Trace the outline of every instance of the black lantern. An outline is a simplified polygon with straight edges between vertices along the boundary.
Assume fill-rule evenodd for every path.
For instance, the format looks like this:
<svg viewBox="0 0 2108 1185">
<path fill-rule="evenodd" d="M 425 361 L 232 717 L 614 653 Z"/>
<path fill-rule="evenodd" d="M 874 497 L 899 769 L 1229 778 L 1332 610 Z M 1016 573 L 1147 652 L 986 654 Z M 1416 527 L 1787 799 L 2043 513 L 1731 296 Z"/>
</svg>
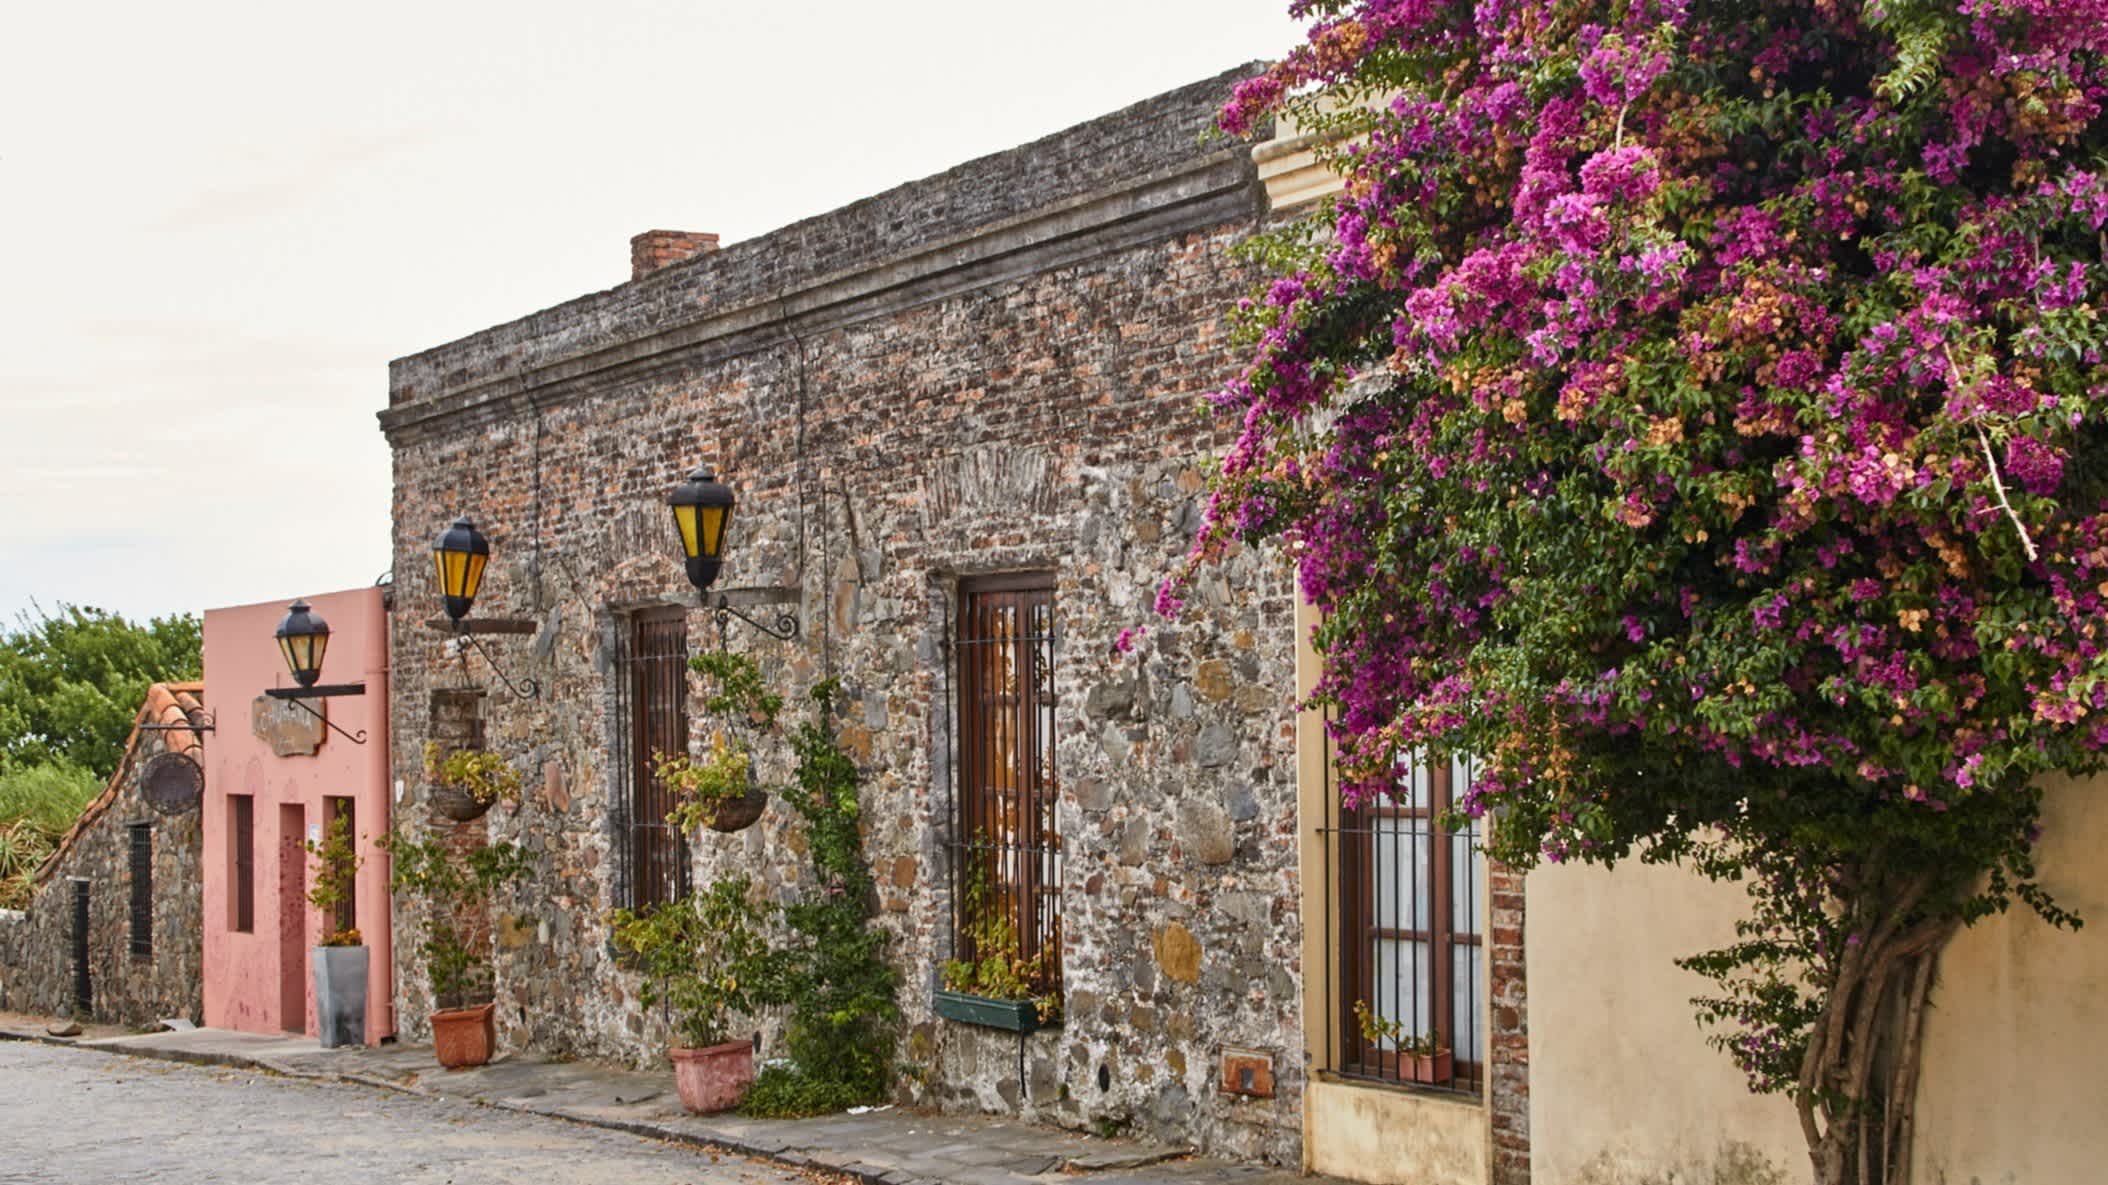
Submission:
<svg viewBox="0 0 2108 1185">
<path fill-rule="evenodd" d="M 479 589 L 481 577 L 487 565 L 490 551 L 488 542 L 467 516 L 460 516 L 435 540 L 434 553 L 444 609 L 448 617 L 457 623 L 468 614 Z"/>
<path fill-rule="evenodd" d="M 699 591 L 708 589 L 721 572 L 723 548 L 735 499 L 730 488 L 717 480 L 713 468 L 705 464 L 690 473 L 688 480 L 675 489 L 669 499 L 685 558 L 687 577 Z"/>
<path fill-rule="evenodd" d="M 296 600 L 278 627 L 275 636 L 292 676 L 301 688 L 312 688 L 316 683 L 322 667 L 331 628 L 304 600 Z"/>
</svg>

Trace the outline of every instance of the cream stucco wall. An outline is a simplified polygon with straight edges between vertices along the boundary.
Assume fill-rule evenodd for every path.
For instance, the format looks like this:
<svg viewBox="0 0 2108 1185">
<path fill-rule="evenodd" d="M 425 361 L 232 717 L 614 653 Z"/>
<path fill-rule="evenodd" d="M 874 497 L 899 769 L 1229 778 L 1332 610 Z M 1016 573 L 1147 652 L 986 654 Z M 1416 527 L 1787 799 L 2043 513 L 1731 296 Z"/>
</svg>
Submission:
<svg viewBox="0 0 2108 1185">
<path fill-rule="evenodd" d="M 1489 1146 L 1486 1112 L 1482 1101 L 1321 1079 L 1311 1082 L 1305 1093 L 1306 1171 L 1373 1185 L 1484 1185 L 1489 1179 Z"/>
<path fill-rule="evenodd" d="M 1675 868 L 1631 864 L 1612 872 L 1580 867 L 1541 867 L 1527 880 L 1533 1185 L 1764 1185 L 1808 1179 L 1806 1156 L 1790 1104 L 1783 1096 L 1751 1096 L 1725 1056 L 1705 1044 L 1687 1002 L 1705 983 L 1672 965 L 1675 957 L 1722 945 L 1744 904 L 1740 891 Z M 2050 786 L 2038 861 L 2044 885 L 2093 924 L 2076 933 L 2054 931 L 2022 906 L 1961 933 L 1943 957 L 1926 1027 L 1913 1179 L 1919 1185 L 2073 1185 L 2108 1180 L 2108 873 L 2099 856 L 2108 846 L 2108 781 Z"/>
<path fill-rule="evenodd" d="M 1752 1096 L 1725 1056 L 1705 1044 L 1688 1002 L 1707 982 L 1674 966 L 1672 959 L 1732 942 L 1732 921 L 1743 906 L 1740 889 L 1710 883 L 1682 869 L 1631 863 L 1612 871 L 1574 866 L 1542 866 L 1526 879 L 1526 949 L 1529 990 L 1532 1185 L 1768 1185 L 1806 1180 L 1809 1168 L 1792 1106 L 1783 1096 Z"/>
<path fill-rule="evenodd" d="M 1918 1185 L 2064 1185 L 2108 1181 L 2108 863 L 2108 779 L 2077 783 L 2061 780 L 2048 786 L 2037 862 L 2041 880 L 2064 907 L 2076 910 L 2087 924 L 2076 933 L 2053 930 L 2021 905 L 1959 934 L 1943 957 L 1926 1026 L 1914 1170 Z"/>
</svg>

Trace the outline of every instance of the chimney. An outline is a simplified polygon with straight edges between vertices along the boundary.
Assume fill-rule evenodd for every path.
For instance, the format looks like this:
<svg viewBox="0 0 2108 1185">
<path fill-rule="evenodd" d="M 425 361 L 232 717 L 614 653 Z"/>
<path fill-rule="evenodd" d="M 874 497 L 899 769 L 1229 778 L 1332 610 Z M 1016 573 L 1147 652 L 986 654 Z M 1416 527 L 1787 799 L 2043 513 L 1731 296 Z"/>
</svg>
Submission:
<svg viewBox="0 0 2108 1185">
<path fill-rule="evenodd" d="M 667 230 L 649 230 L 632 238 L 632 281 L 639 280 L 671 264 L 717 249 L 719 241 L 718 234 Z"/>
</svg>

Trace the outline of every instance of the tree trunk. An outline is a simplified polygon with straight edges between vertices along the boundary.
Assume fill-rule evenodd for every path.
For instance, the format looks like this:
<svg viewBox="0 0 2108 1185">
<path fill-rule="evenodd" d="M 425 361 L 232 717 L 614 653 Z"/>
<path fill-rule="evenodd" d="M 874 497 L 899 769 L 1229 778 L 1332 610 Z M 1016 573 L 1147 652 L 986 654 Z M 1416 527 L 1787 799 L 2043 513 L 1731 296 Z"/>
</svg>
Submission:
<svg viewBox="0 0 2108 1185">
<path fill-rule="evenodd" d="M 1908 1185 L 1913 1116 L 1925 1008 L 1941 952 L 1960 925 L 1941 911 L 1921 912 L 1933 885 L 1924 877 L 1869 886 L 1846 911 L 1855 922 L 1823 1009 L 1812 1026 L 1795 1098 L 1817 1185 Z"/>
</svg>

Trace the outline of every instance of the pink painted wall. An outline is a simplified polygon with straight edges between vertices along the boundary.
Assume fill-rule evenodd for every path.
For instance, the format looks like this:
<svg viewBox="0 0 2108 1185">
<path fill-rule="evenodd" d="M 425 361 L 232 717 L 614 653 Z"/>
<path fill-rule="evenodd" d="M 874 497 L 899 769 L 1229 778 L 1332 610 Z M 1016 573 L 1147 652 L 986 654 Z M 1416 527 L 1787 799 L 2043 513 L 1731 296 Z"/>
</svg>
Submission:
<svg viewBox="0 0 2108 1185">
<path fill-rule="evenodd" d="M 324 819 L 324 797 L 352 797 L 362 864 L 357 876 L 356 918 L 370 957 L 366 1037 L 370 1044 L 394 1032 L 392 952 L 386 855 L 373 845 L 389 824 L 387 621 L 381 588 L 366 588 L 305 598 L 332 628 L 320 684 L 365 683 L 365 694 L 327 700 L 329 721 L 350 733 L 366 732 L 363 747 L 328 729 L 316 754 L 278 757 L 252 731 L 252 704 L 268 688 L 294 686 L 274 639 L 291 599 L 207 611 L 202 622 L 206 701 L 217 722 L 205 748 L 206 786 L 204 808 L 204 1022 L 208 1026 L 266 1033 L 317 1032 L 308 952 L 321 935 L 326 922 L 305 899 L 309 860 L 301 844 Z M 253 795 L 253 924 L 246 933 L 235 930 L 233 794 Z"/>
</svg>

